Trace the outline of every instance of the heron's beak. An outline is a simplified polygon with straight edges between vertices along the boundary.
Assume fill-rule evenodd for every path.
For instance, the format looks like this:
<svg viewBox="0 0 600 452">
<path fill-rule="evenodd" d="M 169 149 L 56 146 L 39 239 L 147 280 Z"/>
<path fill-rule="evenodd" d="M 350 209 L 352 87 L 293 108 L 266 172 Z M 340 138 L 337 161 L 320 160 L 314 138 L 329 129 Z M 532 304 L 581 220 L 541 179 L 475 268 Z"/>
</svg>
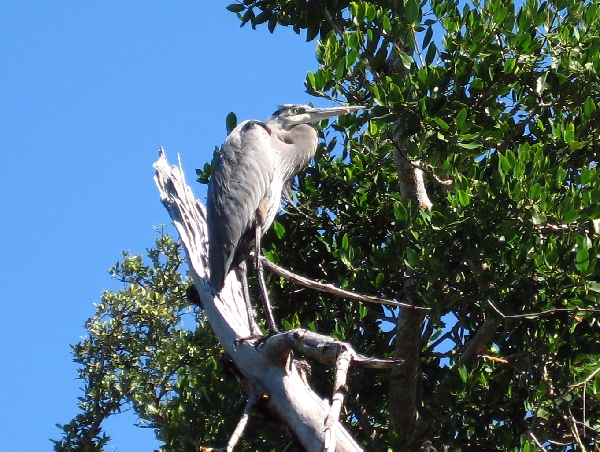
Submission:
<svg viewBox="0 0 600 452">
<path fill-rule="evenodd" d="M 351 113 L 366 108 L 363 106 L 348 106 L 344 107 L 320 108 L 313 108 L 307 111 L 308 117 L 306 121 L 311 123 L 316 122 L 335 116 Z"/>
</svg>

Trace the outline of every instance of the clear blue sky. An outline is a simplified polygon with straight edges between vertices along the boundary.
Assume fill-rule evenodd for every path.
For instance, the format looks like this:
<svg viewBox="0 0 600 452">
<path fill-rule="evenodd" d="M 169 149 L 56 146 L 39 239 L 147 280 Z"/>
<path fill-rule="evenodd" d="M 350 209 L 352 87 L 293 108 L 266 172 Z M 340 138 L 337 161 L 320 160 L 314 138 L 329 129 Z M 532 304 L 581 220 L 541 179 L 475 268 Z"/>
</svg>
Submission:
<svg viewBox="0 0 600 452">
<path fill-rule="evenodd" d="M 238 17 L 224 9 L 229 1 L 203 0 L 174 2 L 153 0 L 85 1 L 0 1 L 0 142 L 2 146 L 1 208 L 3 223 L 1 238 L 0 367 L 0 451 L 29 452 L 51 450 L 50 438 L 58 439 L 60 434 L 54 423 L 68 423 L 77 412 L 75 399 L 82 393 L 69 346 L 85 333 L 83 326 L 103 290 L 119 288 L 106 271 L 120 259 L 122 249 L 141 254 L 156 238 L 153 226 L 171 222 L 154 186 L 152 166 L 160 146 L 165 147 L 170 161 L 175 164 L 179 152 L 190 183 L 195 179 L 193 172 L 211 158 L 214 147 L 225 139 L 225 116 L 233 110 L 240 119 L 267 117 L 279 103 L 316 101 L 318 106 L 329 106 L 305 94 L 303 82 L 307 71 L 317 69 L 313 45 L 289 30 L 279 29 L 271 36 L 265 28 L 239 27 Z M 152 431 L 135 428 L 131 414 L 122 414 L 106 425 L 106 433 L 114 438 L 110 445 L 122 452 L 149 451 L 158 446 Z M 204 187 L 194 184 L 197 196 L 204 199 Z"/>
</svg>

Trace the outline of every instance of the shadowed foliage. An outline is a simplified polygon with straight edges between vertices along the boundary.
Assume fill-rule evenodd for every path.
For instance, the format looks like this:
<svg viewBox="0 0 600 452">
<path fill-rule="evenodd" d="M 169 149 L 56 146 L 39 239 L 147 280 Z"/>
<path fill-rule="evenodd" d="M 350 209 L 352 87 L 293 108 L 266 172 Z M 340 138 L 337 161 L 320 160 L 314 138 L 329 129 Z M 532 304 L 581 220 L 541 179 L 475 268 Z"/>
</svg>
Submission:
<svg viewBox="0 0 600 452">
<path fill-rule="evenodd" d="M 466 2 L 401 0 L 344 2 L 321 0 L 248 0 L 227 7 L 253 26 L 291 26 L 310 40 L 318 36 L 317 67 L 307 74 L 306 89 L 314 96 L 372 107 L 362 114 L 343 116 L 322 131 L 322 144 L 315 158 L 293 187 L 297 203 L 288 204 L 262 243 L 269 259 L 299 274 L 372 296 L 411 302 L 432 308 L 422 322 L 402 323 L 404 312 L 342 299 L 298 287 L 273 274 L 269 278 L 272 301 L 284 329 L 299 326 L 346 340 L 367 356 L 392 357 L 408 352 L 395 342 L 397 325 L 417 338 L 415 385 L 407 384 L 407 374 L 360 370 L 350 378 L 345 422 L 368 450 L 418 450 L 425 441 L 463 451 L 594 450 L 600 438 L 600 329 L 597 321 L 600 281 L 597 265 L 600 227 L 600 181 L 597 168 L 600 148 L 600 18 L 597 1 L 551 0 Z M 166 450 L 196 450 L 202 445 L 224 446 L 243 409 L 243 393 L 222 359 L 220 349 L 202 315 L 185 297 L 186 284 L 179 246 L 163 234 L 146 259 L 128 254 L 111 272 L 126 285 L 121 292 L 104 294 L 87 326 L 90 337 L 73 347 L 86 393 L 80 402 L 81 414 L 65 426 L 54 450 L 104 450 L 100 422 L 121 408 L 132 407 L 144 424 L 155 429 Z M 239 450 L 281 450 L 292 440 L 265 419 L 255 419 Z M 405 194 L 405 161 L 423 170 L 429 208 Z M 330 394 L 332 369 L 314 364 L 310 381 L 324 395 Z M 397 404 L 392 387 L 413 393 L 417 408 Z M 412 420 L 406 429 L 397 427 L 400 416 Z M 198 174 L 204 182 L 210 174 L 209 164 Z"/>
</svg>

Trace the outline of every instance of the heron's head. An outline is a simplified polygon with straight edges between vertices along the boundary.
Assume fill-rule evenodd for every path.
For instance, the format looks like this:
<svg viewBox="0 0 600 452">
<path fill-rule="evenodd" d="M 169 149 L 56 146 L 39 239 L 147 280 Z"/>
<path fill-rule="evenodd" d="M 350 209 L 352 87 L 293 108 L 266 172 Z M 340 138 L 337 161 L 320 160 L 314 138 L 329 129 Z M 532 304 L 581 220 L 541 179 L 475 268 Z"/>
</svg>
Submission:
<svg viewBox="0 0 600 452">
<path fill-rule="evenodd" d="M 276 112 L 271 116 L 270 120 L 276 119 L 286 128 L 299 124 L 306 124 L 315 123 L 328 118 L 354 112 L 365 108 L 362 106 L 333 107 L 329 108 L 317 108 L 306 105 L 285 104 L 280 106 Z"/>
</svg>

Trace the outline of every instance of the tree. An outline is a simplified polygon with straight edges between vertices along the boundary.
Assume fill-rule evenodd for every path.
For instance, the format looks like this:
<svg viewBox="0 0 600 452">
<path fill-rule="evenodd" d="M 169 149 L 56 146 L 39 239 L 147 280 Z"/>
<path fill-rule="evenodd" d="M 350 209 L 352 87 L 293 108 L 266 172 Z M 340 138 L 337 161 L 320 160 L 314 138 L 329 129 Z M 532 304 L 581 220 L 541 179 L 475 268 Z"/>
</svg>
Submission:
<svg viewBox="0 0 600 452">
<path fill-rule="evenodd" d="M 314 95 L 373 107 L 362 115 L 342 118 L 323 131 L 324 146 L 295 187 L 296 205 L 288 205 L 264 243 L 269 260 L 296 273 L 361 293 L 431 309 L 389 309 L 302 288 L 275 273 L 269 276 L 272 298 L 285 328 L 303 327 L 351 343 L 363 355 L 403 359 L 393 371 L 359 370 L 349 379 L 343 424 L 367 450 L 417 450 L 428 440 L 432 447 L 450 446 L 460 450 L 594 450 L 600 440 L 600 333 L 597 321 L 600 281 L 597 265 L 600 227 L 599 128 L 600 21 L 597 1 L 552 0 L 548 2 L 496 0 L 481 2 L 394 0 L 368 2 L 277 0 L 253 0 L 227 7 L 253 26 L 290 26 L 310 39 L 320 37 L 317 54 L 319 68 L 307 74 L 306 89 Z M 82 414 L 67 426 L 55 450 L 101 450 L 99 422 L 125 403 L 133 405 L 140 418 L 156 429 L 167 450 L 196 450 L 202 444 L 225 444 L 244 406 L 236 380 L 223 377 L 230 361 L 219 362 L 220 349 L 198 309 L 186 301 L 179 249 L 169 237 L 161 236 L 147 266 L 139 256 L 126 256 L 113 273 L 130 284 L 122 293 L 105 293 L 96 318 L 89 321 L 90 338 L 74 347 L 87 385 Z M 254 432 L 243 437 L 242 450 L 281 450 L 290 439 L 266 421 L 253 421 Z M 309 383 L 325 396 L 331 394 L 332 368 L 313 362 Z M 180 320 L 190 311 L 199 316 L 195 331 L 181 329 Z M 205 181 L 211 170 L 209 165 L 199 176 Z"/>
</svg>

